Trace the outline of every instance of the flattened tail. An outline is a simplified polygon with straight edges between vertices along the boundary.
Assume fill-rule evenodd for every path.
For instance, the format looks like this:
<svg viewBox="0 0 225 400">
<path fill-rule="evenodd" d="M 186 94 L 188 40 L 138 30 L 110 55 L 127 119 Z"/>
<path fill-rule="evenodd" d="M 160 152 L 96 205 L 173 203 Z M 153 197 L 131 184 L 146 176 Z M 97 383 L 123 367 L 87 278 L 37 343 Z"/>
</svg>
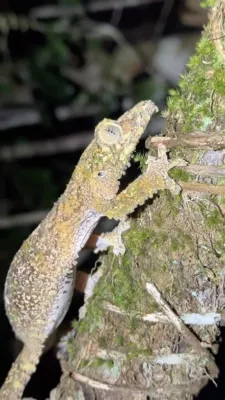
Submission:
<svg viewBox="0 0 225 400">
<path fill-rule="evenodd" d="M 43 345 L 34 345 L 33 348 L 28 348 L 25 344 L 22 350 L 12 365 L 7 377 L 3 385 L 0 390 L 0 400 L 20 400 L 22 397 L 25 388 L 31 376 L 35 371 L 41 355 L 43 350 Z"/>
</svg>

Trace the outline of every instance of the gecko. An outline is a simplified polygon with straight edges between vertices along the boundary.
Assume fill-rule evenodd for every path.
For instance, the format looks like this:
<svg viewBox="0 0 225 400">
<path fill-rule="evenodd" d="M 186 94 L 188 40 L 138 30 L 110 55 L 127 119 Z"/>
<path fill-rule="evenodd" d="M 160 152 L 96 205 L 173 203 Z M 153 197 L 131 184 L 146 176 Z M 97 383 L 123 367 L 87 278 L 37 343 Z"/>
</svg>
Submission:
<svg viewBox="0 0 225 400">
<path fill-rule="evenodd" d="M 14 257 L 7 273 L 4 291 L 4 298 L 6 314 L 18 339 L 22 341 L 24 346 L 14 362 L 3 385 L 0 390 L 0 400 L 21 400 L 25 388 L 31 376 L 35 371 L 48 337 L 59 325 L 63 319 L 69 307 L 72 297 L 76 272 L 76 263 L 80 252 L 84 247 L 102 216 L 119 221 L 121 228 L 116 228 L 117 235 L 128 229 L 126 218 L 137 206 L 142 204 L 159 190 L 168 189 L 177 194 L 181 188 L 168 175 L 168 170 L 176 165 L 180 165 L 180 161 L 168 161 L 165 149 L 160 148 L 158 157 L 148 156 L 146 171 L 139 176 L 119 193 L 120 180 L 129 165 L 133 153 L 152 115 L 159 110 L 152 101 L 146 100 L 139 103 L 131 109 L 127 111 L 117 120 L 104 119 L 96 126 L 92 140 L 81 156 L 63 193 L 48 214 L 24 242 Z M 109 243 L 113 248 L 114 254 L 121 254 L 125 251 L 121 239 L 109 232 Z M 107 240 L 106 234 L 103 240 Z"/>
</svg>

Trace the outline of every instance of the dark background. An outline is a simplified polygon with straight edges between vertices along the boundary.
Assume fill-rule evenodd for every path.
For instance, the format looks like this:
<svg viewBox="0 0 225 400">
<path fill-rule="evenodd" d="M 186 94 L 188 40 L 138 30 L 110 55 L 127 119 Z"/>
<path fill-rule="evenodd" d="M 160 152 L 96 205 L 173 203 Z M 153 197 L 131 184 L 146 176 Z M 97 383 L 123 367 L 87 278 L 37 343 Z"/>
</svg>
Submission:
<svg viewBox="0 0 225 400">
<path fill-rule="evenodd" d="M 23 241 L 37 225 L 63 191 L 82 152 L 90 140 L 94 127 L 103 117 L 116 118 L 128 108 L 140 100 L 150 98 L 155 101 L 161 110 L 165 109 L 168 90 L 176 86 L 176 80 L 171 73 L 174 67 L 170 64 L 171 48 L 167 42 L 162 47 L 163 40 L 171 37 L 178 42 L 176 56 L 174 62 L 183 65 L 181 69 L 185 70 L 185 61 L 193 50 L 203 25 L 207 21 L 205 11 L 198 9 L 199 1 L 194 8 L 188 1 L 164 0 L 137 0 L 134 7 L 134 0 L 61 0 L 48 2 L 39 0 L 15 1 L 0 0 L 0 160 L 1 174 L 0 197 L 0 327 L 0 384 L 2 383 L 20 347 L 15 338 L 4 312 L 3 290 L 6 273 L 13 256 Z M 43 356 L 37 372 L 32 378 L 24 395 L 46 400 L 50 390 L 59 382 L 60 368 L 52 349 Z M 221 377 L 218 391 L 210 384 L 197 399 L 212 397 L 224 398 L 223 381 Z M 75 319 L 83 297 L 77 293 L 66 320 Z M 159 134 L 162 127 L 162 118 L 157 117 L 150 130 L 150 134 Z M 95 259 L 89 256 L 80 263 L 80 268 L 86 270 L 91 268 Z M 160 65 L 168 70 L 168 75 L 163 73 L 157 62 L 161 45 L 160 56 L 165 55 Z M 144 152 L 144 140 L 137 149 Z"/>
</svg>

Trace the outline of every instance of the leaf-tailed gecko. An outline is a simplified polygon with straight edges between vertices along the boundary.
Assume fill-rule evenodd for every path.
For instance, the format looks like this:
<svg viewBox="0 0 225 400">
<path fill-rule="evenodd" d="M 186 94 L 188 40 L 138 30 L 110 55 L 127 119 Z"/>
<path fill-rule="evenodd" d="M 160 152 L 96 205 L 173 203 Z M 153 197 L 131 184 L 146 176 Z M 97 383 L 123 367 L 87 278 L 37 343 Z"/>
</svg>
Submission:
<svg viewBox="0 0 225 400">
<path fill-rule="evenodd" d="M 72 298 L 76 267 L 76 261 L 81 250 L 84 246 L 102 216 L 122 221 L 122 229 L 116 229 L 117 233 L 127 229 L 128 225 L 124 220 L 137 206 L 142 204 L 159 190 L 167 188 L 174 192 L 178 192 L 179 188 L 166 172 L 178 163 L 174 162 L 169 163 L 167 159 L 165 149 L 160 150 L 159 158 L 148 157 L 146 172 L 141 175 L 118 195 L 119 181 L 129 164 L 130 158 L 153 113 L 157 111 L 157 107 L 150 101 L 143 101 L 125 113 L 116 121 L 105 119 L 97 125 L 92 142 L 83 153 L 64 192 L 46 217 L 22 245 L 13 259 L 7 275 L 4 293 L 5 306 L 7 315 L 17 337 L 24 343 L 24 347 L 13 364 L 5 381 L 0 391 L 0 400 L 16 400 L 21 399 L 25 386 L 36 369 L 47 338 L 59 326 L 67 311 Z M 121 239 L 110 233 L 109 240 L 113 246 L 115 254 L 123 253 L 124 249 Z"/>
</svg>

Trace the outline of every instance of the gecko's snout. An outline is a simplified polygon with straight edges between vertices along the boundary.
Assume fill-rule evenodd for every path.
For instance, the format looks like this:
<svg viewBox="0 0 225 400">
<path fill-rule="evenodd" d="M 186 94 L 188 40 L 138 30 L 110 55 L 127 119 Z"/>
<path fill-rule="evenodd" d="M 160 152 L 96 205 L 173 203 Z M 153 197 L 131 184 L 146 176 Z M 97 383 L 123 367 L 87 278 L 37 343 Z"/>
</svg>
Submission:
<svg viewBox="0 0 225 400">
<path fill-rule="evenodd" d="M 155 113 L 159 111 L 158 107 L 150 100 L 142 100 L 144 101 L 140 102 L 141 106 L 144 109 L 142 110 L 147 112 L 145 113 L 148 113 L 150 117 Z"/>
</svg>

